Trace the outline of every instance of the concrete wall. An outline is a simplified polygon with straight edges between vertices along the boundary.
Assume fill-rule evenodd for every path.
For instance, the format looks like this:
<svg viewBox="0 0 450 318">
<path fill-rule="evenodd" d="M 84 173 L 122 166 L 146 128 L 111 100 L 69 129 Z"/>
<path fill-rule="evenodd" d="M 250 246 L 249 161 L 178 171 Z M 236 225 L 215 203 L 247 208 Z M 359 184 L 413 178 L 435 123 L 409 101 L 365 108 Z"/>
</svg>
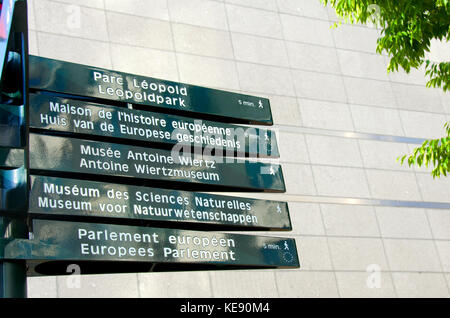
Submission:
<svg viewBox="0 0 450 318">
<path fill-rule="evenodd" d="M 288 201 L 293 223 L 292 233 L 270 233 L 270 235 L 296 237 L 302 268 L 298 270 L 221 271 L 82 276 L 81 288 L 67 288 L 67 277 L 32 278 L 28 280 L 30 297 L 357 297 L 449 297 L 450 273 L 450 177 L 434 181 L 426 169 L 415 169 L 401 166 L 396 161 L 397 156 L 407 153 L 422 139 L 443 136 L 443 124 L 450 119 L 450 97 L 439 90 L 425 88 L 423 70 L 410 73 L 386 74 L 387 57 L 374 54 L 378 32 L 375 28 L 345 25 L 331 30 L 334 14 L 320 5 L 318 0 L 61 0 L 29 0 L 30 48 L 32 54 L 132 73 L 268 97 L 271 103 L 282 155 L 281 159 L 287 188 L 286 194 L 252 194 L 248 195 Z M 372 269 L 381 269 L 379 288 L 369 288 L 367 284 Z M 433 57 L 449 56 L 448 45 L 438 45 Z"/>
</svg>

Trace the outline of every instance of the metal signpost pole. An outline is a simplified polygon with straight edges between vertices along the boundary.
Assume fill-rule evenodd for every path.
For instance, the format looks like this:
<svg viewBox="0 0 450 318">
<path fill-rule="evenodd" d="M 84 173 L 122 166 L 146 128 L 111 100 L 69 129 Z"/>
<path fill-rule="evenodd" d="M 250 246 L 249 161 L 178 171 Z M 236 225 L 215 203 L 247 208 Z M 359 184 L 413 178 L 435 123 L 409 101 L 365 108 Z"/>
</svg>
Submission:
<svg viewBox="0 0 450 318">
<path fill-rule="evenodd" d="M 4 252 L 4 248 L 7 243 L 16 238 L 27 238 L 28 232 L 26 223 L 27 197 L 26 174 L 28 163 L 28 143 L 26 139 L 28 90 L 28 52 L 27 19 L 27 3 L 23 0 L 2 1 L 2 7 L 0 20 L 1 98 L 1 109 L 2 121 L 11 121 L 14 125 L 1 125 L 0 130 L 2 141 L 0 145 L 0 150 L 5 154 L 19 150 L 23 155 L 22 167 L 11 167 L 7 158 L 0 163 L 0 208 L 1 212 L 0 217 L 0 257 Z M 0 259 L 0 298 L 27 298 L 26 260 L 4 260 Z"/>
<path fill-rule="evenodd" d="M 0 298 L 26 298 L 27 296 L 26 262 L 22 260 L 13 261 L 10 260 L 6 261 L 0 261 Z M 0 217 L 0 229 L 2 230 L 2 234 L 9 234 L 13 237 L 22 237 L 27 231 L 25 224 L 22 220 L 18 221 L 4 217 Z"/>
</svg>

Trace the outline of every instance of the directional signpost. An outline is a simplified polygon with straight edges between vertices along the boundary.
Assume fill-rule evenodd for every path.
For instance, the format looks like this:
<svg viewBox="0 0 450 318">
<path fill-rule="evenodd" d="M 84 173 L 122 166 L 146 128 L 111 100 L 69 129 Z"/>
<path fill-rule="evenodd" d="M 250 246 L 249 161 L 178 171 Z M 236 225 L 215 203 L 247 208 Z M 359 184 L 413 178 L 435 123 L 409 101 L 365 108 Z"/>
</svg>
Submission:
<svg viewBox="0 0 450 318">
<path fill-rule="evenodd" d="M 131 220 L 173 222 L 177 224 L 201 225 L 206 224 L 215 227 L 231 227 L 253 229 L 292 230 L 287 204 L 283 202 L 251 199 L 247 198 L 188 191 L 181 191 L 120 184 L 96 182 L 92 181 L 32 175 L 31 180 L 31 186 L 29 212 L 36 215 L 85 217 L 85 219 L 96 218 L 119 219 L 124 221 Z"/>
<path fill-rule="evenodd" d="M 105 224 L 39 220 L 34 220 L 33 225 L 34 238 L 30 240 L 16 240 L 6 245 L 4 257 L 17 259 L 84 262 L 109 261 L 120 270 L 120 262 L 144 262 L 149 270 L 155 263 L 162 271 L 167 265 L 182 264 L 181 268 L 186 269 L 194 265 L 202 265 L 212 269 L 214 265 L 231 266 L 238 268 L 290 268 L 299 266 L 294 239 L 224 233 L 189 231 L 185 230 Z M 41 263 L 39 266 L 35 266 L 33 275 L 44 273 L 58 265 Z M 86 266 L 88 273 L 100 273 L 105 271 L 97 266 L 92 267 Z M 64 266 L 60 271 L 54 274 L 62 274 L 65 270 Z M 125 263 L 123 268 L 130 268 Z M 102 267 L 107 267 L 106 262 Z"/>
<path fill-rule="evenodd" d="M 245 161 L 228 163 L 227 158 L 208 156 L 197 157 L 190 153 L 181 154 L 177 151 L 171 151 L 152 148 L 140 147 L 70 138 L 34 134 L 30 134 L 30 168 L 43 171 L 48 173 L 59 172 L 91 174 L 95 175 L 138 179 L 142 182 L 169 182 L 175 187 L 178 182 L 191 183 L 189 187 L 194 188 L 207 185 L 209 189 L 228 188 L 261 191 L 284 192 L 285 188 L 281 169 L 279 165 Z"/>
<path fill-rule="evenodd" d="M 26 0 L 4 1 L 1 16 L 0 51 L 2 62 L 0 100 L 0 284 L 0 297 L 26 297 L 26 276 L 66 274 L 67 265 L 79 264 L 82 274 L 154 271 L 254 268 L 296 268 L 300 266 L 295 239 L 217 232 L 239 230 L 291 231 L 292 227 L 287 204 L 283 202 L 211 193 L 208 191 L 285 192 L 285 185 L 281 165 L 258 158 L 280 158 L 275 134 L 272 130 L 252 127 L 247 124 L 273 125 L 268 99 L 103 69 L 28 55 L 27 42 Z"/>
<path fill-rule="evenodd" d="M 177 144 L 189 145 L 193 147 L 210 149 L 216 152 L 222 150 L 223 154 L 240 155 L 247 155 L 255 157 L 270 157 L 275 158 L 279 157 L 278 149 L 274 132 L 270 130 L 228 124 L 180 116 L 96 104 L 44 94 L 37 95 L 30 94 L 30 127 L 38 129 L 60 132 L 82 134 L 88 137 L 92 136 L 140 142 L 145 145 L 157 143 L 171 147 Z"/>
<path fill-rule="evenodd" d="M 125 102 L 135 104 L 144 109 L 158 109 L 162 111 L 177 112 L 200 118 L 210 117 L 236 122 L 269 125 L 273 124 L 269 101 L 265 98 L 246 95 L 152 78 L 60 61 L 30 55 L 30 88 L 57 93 L 63 92 L 67 94 L 76 95 L 90 100 L 101 99 L 117 102 Z"/>
</svg>

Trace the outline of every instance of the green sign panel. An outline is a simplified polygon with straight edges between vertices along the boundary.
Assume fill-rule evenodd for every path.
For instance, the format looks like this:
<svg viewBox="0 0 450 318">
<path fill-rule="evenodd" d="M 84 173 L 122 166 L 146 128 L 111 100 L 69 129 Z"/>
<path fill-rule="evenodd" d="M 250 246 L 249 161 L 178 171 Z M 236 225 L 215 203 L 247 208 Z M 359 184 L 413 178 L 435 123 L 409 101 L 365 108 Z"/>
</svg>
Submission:
<svg viewBox="0 0 450 318">
<path fill-rule="evenodd" d="M 167 110 L 185 111 L 196 115 L 211 116 L 235 122 L 252 123 L 267 125 L 272 125 L 273 123 L 268 99 L 180 83 L 114 71 L 34 56 L 30 56 L 29 84 L 30 88 L 48 91 L 82 96 L 149 106 Z"/>
<path fill-rule="evenodd" d="M 287 204 L 283 202 L 262 200 L 195 192 L 169 190 L 137 186 L 42 176 L 31 176 L 31 185 L 29 213 L 50 216 L 60 216 L 97 217 L 152 221 L 177 222 L 214 225 L 280 230 L 291 230 L 291 226 Z"/>
<path fill-rule="evenodd" d="M 22 147 L 25 139 L 24 110 L 24 106 L 8 105 L 0 104 L 0 135 L 2 136 L 0 139 L 0 147 Z"/>
<path fill-rule="evenodd" d="M 43 94 L 30 94 L 30 127 L 40 129 L 90 135 L 112 137 L 145 142 L 163 143 L 173 145 L 177 143 L 214 150 L 216 154 L 243 155 L 248 154 L 252 156 L 269 157 L 279 157 L 275 135 L 272 131 L 268 130 L 227 124 L 178 116 L 89 103 Z"/>
<path fill-rule="evenodd" d="M 205 232 L 119 225 L 39 220 L 33 220 L 33 240 L 16 240 L 6 244 L 4 252 L 4 259 L 55 260 L 84 261 L 104 261 L 197 264 L 230 265 L 249 267 L 266 267 L 297 268 L 299 264 L 295 240 L 288 238 L 283 238 L 211 232 Z"/>
<path fill-rule="evenodd" d="M 234 158 L 199 156 L 190 153 L 185 154 L 175 151 L 171 151 L 109 143 L 34 134 L 30 134 L 30 168 L 37 170 L 48 170 L 62 173 L 66 172 L 113 176 L 131 178 L 177 182 L 185 182 L 203 185 L 220 186 L 230 188 L 278 192 L 285 192 L 285 187 L 281 166 L 258 162 L 252 162 Z"/>
</svg>

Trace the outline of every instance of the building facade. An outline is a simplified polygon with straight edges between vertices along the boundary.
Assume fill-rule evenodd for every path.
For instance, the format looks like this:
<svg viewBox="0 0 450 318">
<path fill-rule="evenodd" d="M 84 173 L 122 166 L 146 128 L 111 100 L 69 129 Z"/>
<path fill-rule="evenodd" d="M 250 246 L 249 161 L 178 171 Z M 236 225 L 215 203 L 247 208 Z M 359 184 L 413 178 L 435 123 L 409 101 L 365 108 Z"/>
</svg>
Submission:
<svg viewBox="0 0 450 318">
<path fill-rule="evenodd" d="M 395 160 L 399 156 L 408 153 L 425 139 L 443 137 L 445 121 L 450 121 L 450 96 L 441 90 L 425 88 L 424 70 L 412 71 L 409 75 L 402 73 L 386 74 L 388 58 L 375 53 L 378 30 L 372 27 L 347 25 L 331 28 L 336 19 L 333 12 L 315 0 L 28 0 L 30 54 L 136 74 L 266 97 L 270 100 L 281 156 L 281 161 L 287 190 L 284 194 L 257 193 L 233 194 L 251 197 L 288 201 L 293 227 L 293 232 L 265 232 L 260 235 L 283 236 L 296 238 L 301 268 L 294 270 L 251 270 L 215 271 L 36 277 L 28 279 L 28 297 L 450 297 L 450 177 L 433 180 L 428 169 L 403 167 Z M 437 43 L 430 58 L 449 61 L 450 47 Z"/>
</svg>

